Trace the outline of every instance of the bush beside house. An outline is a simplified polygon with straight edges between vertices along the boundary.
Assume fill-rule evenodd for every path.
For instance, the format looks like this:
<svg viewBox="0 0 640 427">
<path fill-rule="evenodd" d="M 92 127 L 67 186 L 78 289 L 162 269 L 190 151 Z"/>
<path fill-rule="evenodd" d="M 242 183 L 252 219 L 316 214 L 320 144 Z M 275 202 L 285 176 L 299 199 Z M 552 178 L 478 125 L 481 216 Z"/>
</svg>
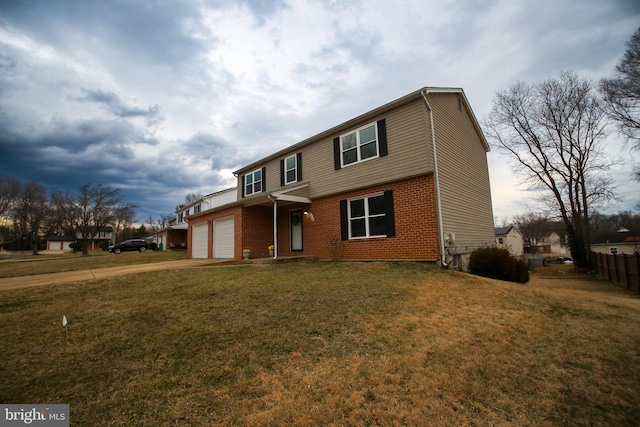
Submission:
<svg viewBox="0 0 640 427">
<path fill-rule="evenodd" d="M 485 247 L 479 248 L 473 251 L 470 257 L 469 272 L 480 276 L 519 283 L 525 283 L 529 281 L 528 263 L 515 259 L 511 257 L 509 250 L 492 247 Z"/>
</svg>

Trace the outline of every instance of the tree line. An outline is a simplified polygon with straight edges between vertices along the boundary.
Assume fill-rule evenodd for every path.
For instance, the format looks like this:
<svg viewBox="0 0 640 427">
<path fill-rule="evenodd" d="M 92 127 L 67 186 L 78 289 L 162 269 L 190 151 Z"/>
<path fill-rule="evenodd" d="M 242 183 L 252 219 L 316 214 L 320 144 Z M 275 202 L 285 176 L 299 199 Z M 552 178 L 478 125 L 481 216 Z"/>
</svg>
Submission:
<svg viewBox="0 0 640 427">
<path fill-rule="evenodd" d="M 143 225 L 136 229 L 131 226 L 136 218 L 137 205 L 124 202 L 120 190 L 98 184 L 88 183 L 71 192 L 54 191 L 49 194 L 38 181 L 23 183 L 13 178 L 0 176 L 0 232 L 4 245 L 19 250 L 31 250 L 34 255 L 38 253 L 41 236 L 54 235 L 73 236 L 82 247 L 83 256 L 88 255 L 88 246 L 107 227 L 112 227 L 115 236 L 126 238 L 146 236 L 147 228 Z M 150 226 L 155 233 L 155 224 L 163 226 L 168 225 L 169 216 L 164 216 L 157 222 L 150 218 Z"/>
<path fill-rule="evenodd" d="M 535 196 L 536 206 L 543 216 L 559 223 L 568 239 L 568 244 L 577 267 L 588 267 L 590 244 L 599 210 L 620 199 L 611 172 L 612 167 L 622 160 L 613 157 L 606 149 L 609 125 L 613 124 L 630 145 L 632 154 L 640 150 L 640 29 L 628 40 L 626 52 L 616 67 L 615 77 L 601 80 L 597 86 L 573 72 L 561 72 L 559 76 L 536 84 L 517 82 L 505 90 L 498 90 L 494 97 L 491 111 L 482 124 L 485 134 L 512 162 L 512 169 Z M 636 163 L 628 179 L 640 180 L 640 167 Z"/>
</svg>

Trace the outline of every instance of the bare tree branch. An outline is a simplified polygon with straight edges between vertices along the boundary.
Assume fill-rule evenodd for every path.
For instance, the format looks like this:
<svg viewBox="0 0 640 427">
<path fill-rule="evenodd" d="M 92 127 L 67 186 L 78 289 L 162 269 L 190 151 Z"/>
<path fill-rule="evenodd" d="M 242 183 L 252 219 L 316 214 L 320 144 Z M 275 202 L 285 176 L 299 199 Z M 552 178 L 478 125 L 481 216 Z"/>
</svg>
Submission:
<svg viewBox="0 0 640 427">
<path fill-rule="evenodd" d="M 498 91 L 494 98 L 492 110 L 483 123 L 487 136 L 510 158 L 513 169 L 531 189 L 543 195 L 553 204 L 558 215 L 565 224 L 573 256 L 578 266 L 583 267 L 587 265 L 589 245 L 589 213 L 592 208 L 605 205 L 616 198 L 608 172 L 612 162 L 603 155 L 602 145 L 606 136 L 603 109 L 589 82 L 570 72 L 563 72 L 556 78 L 534 85 L 521 82 L 515 84 L 505 91 Z"/>
</svg>

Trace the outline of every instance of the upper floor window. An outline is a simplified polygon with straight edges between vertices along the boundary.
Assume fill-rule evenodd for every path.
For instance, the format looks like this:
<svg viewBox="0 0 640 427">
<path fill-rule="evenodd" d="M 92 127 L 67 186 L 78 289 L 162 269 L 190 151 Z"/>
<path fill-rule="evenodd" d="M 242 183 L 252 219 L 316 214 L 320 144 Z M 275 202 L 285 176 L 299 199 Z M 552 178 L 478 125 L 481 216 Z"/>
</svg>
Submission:
<svg viewBox="0 0 640 427">
<path fill-rule="evenodd" d="M 500 237 L 498 239 L 498 243 L 501 245 L 505 244 L 504 243 L 504 238 Z"/>
<path fill-rule="evenodd" d="M 296 172 L 297 168 L 296 161 L 296 156 L 292 156 L 285 159 L 285 185 L 297 181 L 297 176 Z"/>
<path fill-rule="evenodd" d="M 359 163 L 368 160 L 388 155 L 386 129 L 386 122 L 384 118 L 376 122 L 368 124 L 334 139 L 334 163 L 336 171 L 346 166 Z"/>
<path fill-rule="evenodd" d="M 280 161 L 281 182 L 279 183 L 283 186 L 291 183 L 298 182 L 302 180 L 301 158 L 301 153 L 297 153 Z"/>
<path fill-rule="evenodd" d="M 342 157 L 342 166 L 360 162 L 372 158 L 378 157 L 378 146 L 377 127 L 374 122 L 353 132 L 340 137 Z"/>
<path fill-rule="evenodd" d="M 247 196 L 254 194 L 259 193 L 263 191 L 263 169 L 260 169 L 253 172 L 249 173 L 244 176 L 244 195 Z"/>
<path fill-rule="evenodd" d="M 201 211 L 201 204 L 197 204 L 199 205 L 194 206 L 194 214 L 200 213 Z"/>
</svg>

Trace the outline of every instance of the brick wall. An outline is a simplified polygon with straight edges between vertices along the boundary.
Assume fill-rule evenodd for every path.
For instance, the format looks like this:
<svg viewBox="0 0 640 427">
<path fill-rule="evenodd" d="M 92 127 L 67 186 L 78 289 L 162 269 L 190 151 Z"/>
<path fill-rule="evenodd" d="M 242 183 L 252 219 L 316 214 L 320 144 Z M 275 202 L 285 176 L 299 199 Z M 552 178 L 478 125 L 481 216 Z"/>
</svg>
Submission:
<svg viewBox="0 0 640 427">
<path fill-rule="evenodd" d="M 268 246 L 273 244 L 273 207 L 269 206 L 255 205 L 257 206 L 246 207 L 242 209 L 243 221 L 243 227 L 235 229 L 236 235 L 241 230 L 242 241 L 240 251 L 240 258 L 241 256 L 242 249 L 251 249 L 251 258 L 265 258 L 269 256 L 268 250 Z"/>
<path fill-rule="evenodd" d="M 278 256 L 305 255 L 312 255 L 319 259 L 330 259 L 336 256 L 332 246 L 342 249 L 341 259 L 429 260 L 434 261 L 439 258 L 439 246 L 434 182 L 432 174 L 315 200 L 311 205 L 291 204 L 278 207 Z M 393 191 L 396 236 L 388 238 L 373 238 L 342 241 L 340 229 L 340 200 L 369 195 L 389 190 Z M 242 260 L 242 249 L 250 249 L 252 258 L 268 258 L 268 246 L 273 244 L 273 206 L 256 205 L 248 207 L 237 206 L 192 219 L 189 223 L 188 253 L 191 258 L 191 227 L 195 224 L 204 221 L 211 221 L 209 229 L 209 254 L 213 254 L 212 223 L 216 219 L 233 215 L 235 220 L 235 259 Z M 310 216 L 303 216 L 303 251 L 290 251 L 290 237 L 289 212 L 295 209 L 301 209 L 313 214 L 315 221 L 311 221 Z"/>
<path fill-rule="evenodd" d="M 331 247 L 331 242 L 344 249 L 342 259 L 378 259 L 437 260 L 439 256 L 439 246 L 434 184 L 432 175 L 428 175 L 316 200 L 310 205 L 291 205 L 279 209 L 279 256 L 298 255 L 312 255 L 320 259 L 332 259 L 334 252 Z M 340 200 L 386 191 L 393 190 L 396 236 L 391 238 L 375 238 L 340 241 Z M 303 217 L 303 252 L 289 252 L 289 211 L 298 207 L 313 213 L 315 221 L 312 222 L 308 216 Z"/>
</svg>

